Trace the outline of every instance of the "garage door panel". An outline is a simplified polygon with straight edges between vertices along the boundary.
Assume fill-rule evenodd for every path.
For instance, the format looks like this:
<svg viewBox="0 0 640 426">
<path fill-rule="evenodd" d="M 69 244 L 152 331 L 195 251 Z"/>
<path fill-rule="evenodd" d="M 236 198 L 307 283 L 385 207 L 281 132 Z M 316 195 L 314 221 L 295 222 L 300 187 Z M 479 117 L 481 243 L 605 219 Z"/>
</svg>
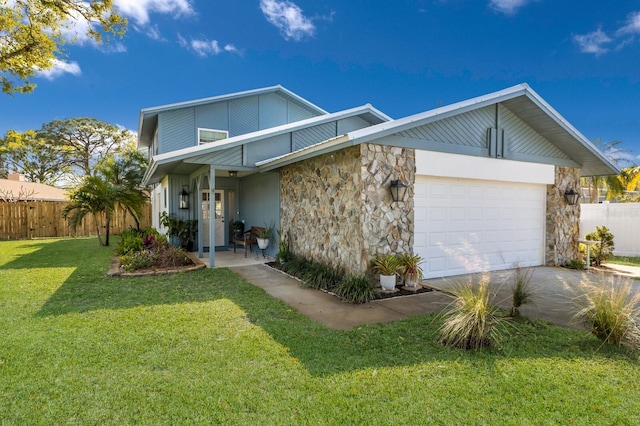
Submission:
<svg viewBox="0 0 640 426">
<path fill-rule="evenodd" d="M 425 278 L 456 275 L 485 270 L 499 270 L 513 267 L 516 263 L 525 266 L 539 265 L 543 264 L 546 189 L 543 185 L 417 176 L 415 186 L 416 205 L 414 251 L 426 259 L 425 268 Z"/>
</svg>

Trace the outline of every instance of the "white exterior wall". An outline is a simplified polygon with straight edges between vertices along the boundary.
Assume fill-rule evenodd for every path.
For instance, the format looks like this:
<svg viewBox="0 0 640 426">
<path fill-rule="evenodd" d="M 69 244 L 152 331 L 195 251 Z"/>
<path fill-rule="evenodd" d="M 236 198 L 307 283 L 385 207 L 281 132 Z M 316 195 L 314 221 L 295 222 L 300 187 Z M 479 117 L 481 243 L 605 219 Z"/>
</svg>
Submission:
<svg viewBox="0 0 640 426">
<path fill-rule="evenodd" d="M 554 165 L 531 163 L 501 159 L 487 158 L 420 150 L 416 150 L 416 174 L 441 177 L 453 177 L 457 178 L 515 182 L 535 184 L 553 184 L 555 180 Z"/>
<path fill-rule="evenodd" d="M 588 233 L 596 231 L 596 226 L 606 226 L 614 236 L 615 249 L 614 254 L 620 256 L 640 256 L 640 203 L 603 203 L 601 204 L 581 204 L 580 231 L 580 237 L 583 238 Z"/>
</svg>

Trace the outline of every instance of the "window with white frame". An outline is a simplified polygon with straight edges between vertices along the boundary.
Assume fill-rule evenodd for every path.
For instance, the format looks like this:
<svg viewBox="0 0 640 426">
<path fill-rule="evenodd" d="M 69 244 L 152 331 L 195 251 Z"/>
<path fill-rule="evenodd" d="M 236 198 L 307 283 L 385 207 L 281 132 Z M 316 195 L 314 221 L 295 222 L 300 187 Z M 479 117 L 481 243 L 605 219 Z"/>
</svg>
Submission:
<svg viewBox="0 0 640 426">
<path fill-rule="evenodd" d="M 228 131 L 202 128 L 198 128 L 198 141 L 199 145 L 209 143 L 215 142 L 220 140 L 228 138 Z"/>
</svg>

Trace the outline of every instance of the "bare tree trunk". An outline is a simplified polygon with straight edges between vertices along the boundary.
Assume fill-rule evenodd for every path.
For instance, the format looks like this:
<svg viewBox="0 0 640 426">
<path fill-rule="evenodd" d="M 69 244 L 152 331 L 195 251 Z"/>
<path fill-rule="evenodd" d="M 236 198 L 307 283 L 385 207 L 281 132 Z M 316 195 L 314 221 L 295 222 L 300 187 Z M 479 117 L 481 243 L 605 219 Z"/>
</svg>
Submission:
<svg viewBox="0 0 640 426">
<path fill-rule="evenodd" d="M 108 209 L 106 212 L 106 221 L 105 219 L 106 229 L 105 233 L 106 235 L 106 239 L 105 237 L 106 242 L 105 246 L 109 246 L 110 225 L 110 212 Z"/>
<path fill-rule="evenodd" d="M 94 214 L 93 213 L 95 226 L 96 228 L 96 232 L 100 246 L 104 246 L 99 230 L 99 226 L 98 217 Z"/>
</svg>

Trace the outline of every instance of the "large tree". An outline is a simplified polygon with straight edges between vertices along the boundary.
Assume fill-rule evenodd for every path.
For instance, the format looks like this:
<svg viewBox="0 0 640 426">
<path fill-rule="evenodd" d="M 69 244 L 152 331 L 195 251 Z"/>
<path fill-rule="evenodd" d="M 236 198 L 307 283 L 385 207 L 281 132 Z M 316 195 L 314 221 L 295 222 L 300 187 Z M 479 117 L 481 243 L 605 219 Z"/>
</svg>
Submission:
<svg viewBox="0 0 640 426">
<path fill-rule="evenodd" d="M 70 151 L 70 163 L 77 171 L 80 176 L 88 176 L 93 174 L 93 169 L 99 160 L 130 145 L 135 138 L 133 134 L 127 130 L 91 117 L 80 117 L 53 121 L 44 124 L 40 132 L 51 144 L 60 146 Z"/>
<path fill-rule="evenodd" d="M 112 0 L 2 0 L 0 4 L 0 84 L 4 93 L 10 94 L 31 92 L 36 87 L 30 80 L 37 71 L 52 68 L 57 58 L 64 55 L 63 47 L 66 41 L 74 42 L 80 37 L 87 37 L 99 44 L 113 36 L 123 36 L 128 21 L 115 12 Z"/>
<path fill-rule="evenodd" d="M 0 141 L 0 156 L 3 160 L 6 168 L 15 173 L 23 174 L 28 181 L 41 183 L 49 185 L 54 185 L 60 181 L 68 178 L 71 171 L 69 163 L 69 149 L 63 146 L 49 144 L 37 131 L 29 130 L 22 133 L 9 130 Z"/>
</svg>

